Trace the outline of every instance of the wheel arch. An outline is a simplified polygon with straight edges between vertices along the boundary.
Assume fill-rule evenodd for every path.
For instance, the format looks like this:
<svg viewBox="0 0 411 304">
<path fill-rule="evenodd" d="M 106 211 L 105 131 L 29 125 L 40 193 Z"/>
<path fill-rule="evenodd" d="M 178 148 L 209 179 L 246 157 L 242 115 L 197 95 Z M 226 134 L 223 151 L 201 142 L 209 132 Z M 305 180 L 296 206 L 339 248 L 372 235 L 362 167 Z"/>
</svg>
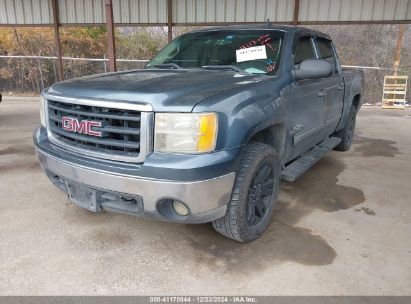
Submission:
<svg viewBox="0 0 411 304">
<path fill-rule="evenodd" d="M 361 93 L 360 95 L 359 93 L 355 95 L 352 100 L 352 107 L 353 105 L 356 109 L 358 111 L 361 105 Z"/>
<path fill-rule="evenodd" d="M 274 148 L 278 155 L 280 160 L 284 154 L 285 150 L 286 136 L 286 130 L 284 124 L 279 123 L 270 126 L 264 129 L 257 132 L 250 137 L 249 142 L 252 141 L 257 142 L 264 143 Z"/>
</svg>

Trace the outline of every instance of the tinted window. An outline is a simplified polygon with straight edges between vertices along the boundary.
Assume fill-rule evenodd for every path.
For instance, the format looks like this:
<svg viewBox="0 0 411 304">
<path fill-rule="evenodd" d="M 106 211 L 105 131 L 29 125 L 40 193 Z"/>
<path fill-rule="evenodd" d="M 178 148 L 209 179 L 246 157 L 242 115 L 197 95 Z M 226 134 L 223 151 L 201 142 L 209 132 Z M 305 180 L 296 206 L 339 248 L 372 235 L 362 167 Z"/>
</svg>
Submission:
<svg viewBox="0 0 411 304">
<path fill-rule="evenodd" d="M 316 58 L 312 43 L 310 37 L 304 36 L 306 37 L 302 37 L 296 42 L 294 54 L 294 64 L 298 64 L 307 59 L 314 59 Z"/>
<path fill-rule="evenodd" d="M 325 39 L 319 38 L 318 37 L 317 42 L 320 53 L 320 58 L 326 59 L 334 57 L 332 45 L 331 41 Z"/>
<path fill-rule="evenodd" d="M 147 67 L 156 67 L 156 65 L 169 63 L 178 65 L 183 68 L 199 68 L 210 65 L 230 65 L 235 66 L 251 74 L 267 74 L 272 75 L 276 73 L 279 66 L 284 33 L 280 31 L 233 30 L 231 31 L 222 30 L 220 31 L 212 31 L 196 32 L 183 35 L 175 39 L 154 57 L 147 65 Z"/>
</svg>

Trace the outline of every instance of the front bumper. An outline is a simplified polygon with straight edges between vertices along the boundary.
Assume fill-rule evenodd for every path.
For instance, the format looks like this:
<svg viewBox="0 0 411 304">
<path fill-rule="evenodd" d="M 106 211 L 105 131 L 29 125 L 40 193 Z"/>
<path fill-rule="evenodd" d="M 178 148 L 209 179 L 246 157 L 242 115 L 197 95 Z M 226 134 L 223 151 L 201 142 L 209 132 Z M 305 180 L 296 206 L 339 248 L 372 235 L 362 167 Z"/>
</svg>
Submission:
<svg viewBox="0 0 411 304">
<path fill-rule="evenodd" d="M 190 223 L 202 223 L 209 222 L 224 216 L 231 193 L 235 176 L 233 171 L 215 177 L 190 181 L 185 179 L 181 180 L 152 178 L 136 175 L 141 168 L 119 170 L 114 167 L 115 162 L 105 166 L 93 165 L 93 161 L 80 161 L 68 152 L 52 145 L 47 139 L 44 128 L 39 127 L 34 134 L 34 144 L 37 156 L 41 166 L 53 183 L 60 189 L 69 194 L 69 198 L 78 205 L 94 211 L 104 210 L 114 212 L 125 213 L 143 217 L 167 221 Z M 75 186 L 94 196 L 94 202 L 98 205 L 91 208 L 83 205 L 81 201 L 82 195 L 73 198 L 70 186 Z M 184 216 L 180 215 L 171 207 L 171 203 L 174 199 L 183 203 L 189 208 L 189 214 Z M 232 168 L 232 160 L 225 164 L 225 168 Z M 173 172 L 179 169 L 174 167 Z"/>
</svg>

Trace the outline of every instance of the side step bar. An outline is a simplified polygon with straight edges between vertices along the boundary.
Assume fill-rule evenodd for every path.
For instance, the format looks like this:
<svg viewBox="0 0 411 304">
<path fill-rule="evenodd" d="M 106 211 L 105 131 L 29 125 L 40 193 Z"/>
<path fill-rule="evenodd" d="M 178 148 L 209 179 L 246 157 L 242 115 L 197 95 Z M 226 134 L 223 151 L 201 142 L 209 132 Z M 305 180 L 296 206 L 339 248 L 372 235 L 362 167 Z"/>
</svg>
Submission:
<svg viewBox="0 0 411 304">
<path fill-rule="evenodd" d="M 283 169 L 281 177 L 283 181 L 284 180 L 288 182 L 293 182 L 309 169 L 315 164 L 330 151 L 334 149 L 341 141 L 341 139 L 336 137 L 330 137 L 322 142 L 318 145 L 308 151 L 289 165 Z"/>
</svg>

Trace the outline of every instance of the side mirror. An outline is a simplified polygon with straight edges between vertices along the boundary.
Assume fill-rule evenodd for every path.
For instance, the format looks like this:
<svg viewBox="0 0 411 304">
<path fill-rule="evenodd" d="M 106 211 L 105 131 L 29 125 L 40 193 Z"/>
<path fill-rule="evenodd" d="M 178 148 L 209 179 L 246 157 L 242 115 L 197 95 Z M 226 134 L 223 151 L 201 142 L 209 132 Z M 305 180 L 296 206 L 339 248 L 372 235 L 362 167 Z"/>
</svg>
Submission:
<svg viewBox="0 0 411 304">
<path fill-rule="evenodd" d="M 321 59 L 306 59 L 299 64 L 297 68 L 292 71 L 293 78 L 296 80 L 313 79 L 324 78 L 329 76 L 333 73 L 333 68 L 331 64 L 327 60 Z"/>
</svg>

